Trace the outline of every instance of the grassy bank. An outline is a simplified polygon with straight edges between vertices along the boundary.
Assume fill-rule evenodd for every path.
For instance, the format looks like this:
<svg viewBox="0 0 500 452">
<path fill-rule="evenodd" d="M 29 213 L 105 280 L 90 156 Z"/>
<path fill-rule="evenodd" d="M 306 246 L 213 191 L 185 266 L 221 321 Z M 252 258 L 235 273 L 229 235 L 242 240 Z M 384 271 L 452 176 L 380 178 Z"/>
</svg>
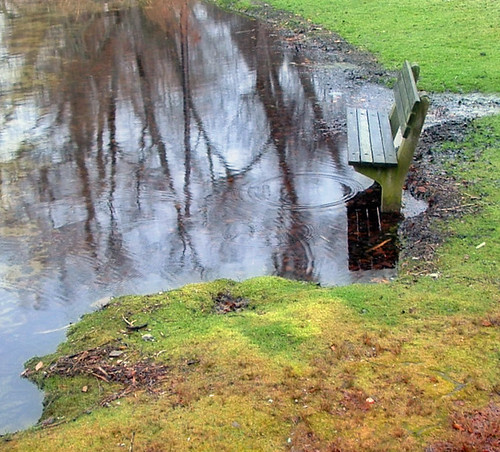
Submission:
<svg viewBox="0 0 500 452">
<path fill-rule="evenodd" d="M 398 69 L 404 60 L 417 61 L 422 69 L 419 84 L 423 89 L 433 91 L 469 91 L 498 92 L 500 88 L 500 74 L 498 70 L 500 33 L 500 15 L 496 0 L 422 0 L 417 3 L 407 0 L 313 0 L 270 0 L 266 2 L 274 7 L 300 15 L 315 23 L 337 32 L 354 45 L 374 53 L 382 64 L 389 69 Z M 246 11 L 251 11 L 254 7 L 252 0 L 216 0 L 220 5 Z"/>
<path fill-rule="evenodd" d="M 457 177 L 475 181 L 465 195 L 481 204 L 481 213 L 441 227 L 451 237 L 439 251 L 435 264 L 438 272 L 417 278 L 404 278 L 389 284 L 326 288 L 274 278 L 259 278 L 240 283 L 224 281 L 189 286 L 174 291 L 142 297 L 119 297 L 103 310 L 86 316 L 72 330 L 56 354 L 31 360 L 28 372 L 48 393 L 42 426 L 3 439 L 2 450 L 200 450 L 343 450 L 421 450 L 426 444 L 473 444 L 466 427 L 472 422 L 468 414 L 478 409 L 485 420 L 498 415 L 499 371 L 500 315 L 498 291 L 499 200 L 498 187 L 499 154 L 500 118 L 479 120 L 468 140 L 457 149 L 457 157 L 449 169 Z"/>
<path fill-rule="evenodd" d="M 274 278 L 259 278 L 239 283 L 224 281 L 188 286 L 174 291 L 142 297 L 122 297 L 72 327 L 66 340 L 55 354 L 31 360 L 27 374 L 48 392 L 42 424 L 32 429 L 2 438 L 0 449 L 24 451 L 113 450 L 153 451 L 176 450 L 262 450 L 416 451 L 433 444 L 434 450 L 469 450 L 482 438 L 469 432 L 479 429 L 491 440 L 500 402 L 500 320 L 498 266 L 500 238 L 499 225 L 500 116 L 476 121 L 465 143 L 444 145 L 455 148 L 444 169 L 463 186 L 464 204 L 471 205 L 475 213 L 438 226 L 448 239 L 437 251 L 432 271 L 416 277 L 411 267 L 420 263 L 405 262 L 405 276 L 390 284 L 326 288 Z M 401 56 L 369 46 L 372 24 L 379 21 L 373 19 L 357 30 L 361 44 L 379 52 L 380 59 L 390 66 L 407 58 L 420 61 L 428 89 L 479 89 L 472 84 L 483 80 L 482 90 L 491 91 L 498 73 L 481 65 L 487 77 L 478 78 L 465 70 L 458 81 L 447 58 L 440 61 L 441 74 L 430 72 L 409 41 L 395 39 Z M 321 22 L 311 11 L 322 12 L 320 2 L 301 2 L 301 9 L 289 0 L 286 5 Z M 374 10 L 398 18 L 391 1 L 365 2 Z M 494 47 L 493 34 L 485 34 L 485 49 Z M 348 14 L 353 15 L 362 2 L 349 2 Z M 453 33 L 453 22 L 448 18 L 442 27 Z M 432 52 L 440 52 L 438 41 L 429 43 Z M 447 4 L 476 5 L 473 1 Z M 438 162 L 441 150 L 434 150 Z"/>
</svg>

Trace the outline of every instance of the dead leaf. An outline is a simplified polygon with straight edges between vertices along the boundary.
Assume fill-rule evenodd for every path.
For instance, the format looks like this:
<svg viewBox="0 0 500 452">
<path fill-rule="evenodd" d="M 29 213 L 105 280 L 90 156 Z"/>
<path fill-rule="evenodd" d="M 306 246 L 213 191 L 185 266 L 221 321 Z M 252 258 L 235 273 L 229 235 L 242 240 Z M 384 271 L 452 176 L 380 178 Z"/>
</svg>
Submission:
<svg viewBox="0 0 500 452">
<path fill-rule="evenodd" d="M 35 371 L 38 371 L 43 368 L 44 365 L 42 361 L 40 361 L 40 363 L 39 361 L 35 367 Z"/>
<path fill-rule="evenodd" d="M 458 423 L 454 423 L 453 426 L 454 429 L 459 431 L 463 431 L 465 430 L 464 427 L 463 427 L 459 424 Z"/>
<path fill-rule="evenodd" d="M 88 386 L 86 385 L 84 386 L 83 386 L 81 390 L 83 393 L 87 393 L 88 391 Z"/>
</svg>

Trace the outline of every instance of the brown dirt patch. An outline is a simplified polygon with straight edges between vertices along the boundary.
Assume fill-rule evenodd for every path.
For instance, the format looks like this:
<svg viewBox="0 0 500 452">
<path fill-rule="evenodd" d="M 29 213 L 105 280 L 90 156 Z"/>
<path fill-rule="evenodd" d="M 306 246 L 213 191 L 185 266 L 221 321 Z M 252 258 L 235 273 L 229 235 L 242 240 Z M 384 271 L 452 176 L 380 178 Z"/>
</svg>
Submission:
<svg viewBox="0 0 500 452">
<path fill-rule="evenodd" d="M 450 421 L 450 428 L 453 432 L 451 440 L 446 441 L 439 441 L 432 444 L 425 448 L 426 452 L 466 452 L 470 451 L 493 452 L 500 450 L 500 407 L 494 404 L 491 404 L 482 409 L 467 413 L 459 413 L 452 417 Z"/>
<path fill-rule="evenodd" d="M 434 255 L 436 250 L 446 237 L 441 228 L 437 228 L 437 222 L 454 218 L 458 218 L 468 213 L 473 213 L 479 209 L 479 205 L 464 197 L 462 190 L 467 187 L 467 181 L 457 180 L 445 171 L 442 163 L 453 156 L 448 154 L 460 152 L 450 150 L 446 151 L 438 147 L 445 142 L 459 142 L 463 140 L 471 120 L 463 119 L 435 125 L 424 130 L 419 145 L 416 150 L 413 164 L 407 176 L 406 188 L 415 198 L 425 200 L 428 204 L 428 208 L 423 214 L 404 220 L 400 227 L 400 235 L 402 239 L 403 246 L 400 258 L 403 262 L 412 260 L 415 264 L 411 269 L 412 273 L 425 273 L 435 271 Z M 438 157 L 436 150 L 440 149 Z"/>
<path fill-rule="evenodd" d="M 235 297 L 229 293 L 224 292 L 216 295 L 214 298 L 215 305 L 214 306 L 214 312 L 218 314 L 226 314 L 230 312 L 239 312 L 248 307 L 250 301 L 241 297 Z"/>
</svg>

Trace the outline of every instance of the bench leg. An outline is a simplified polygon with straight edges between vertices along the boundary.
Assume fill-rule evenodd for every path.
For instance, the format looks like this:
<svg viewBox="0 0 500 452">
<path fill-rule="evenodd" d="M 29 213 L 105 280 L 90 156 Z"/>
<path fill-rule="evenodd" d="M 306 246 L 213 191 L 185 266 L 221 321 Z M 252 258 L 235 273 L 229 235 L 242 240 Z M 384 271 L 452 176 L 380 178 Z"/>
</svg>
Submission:
<svg viewBox="0 0 500 452">
<path fill-rule="evenodd" d="M 382 193 L 381 212 L 399 212 L 401 208 L 402 194 L 402 188 L 406 175 L 406 171 L 400 171 L 399 167 L 390 168 L 358 167 L 354 166 L 356 171 L 378 182 L 382 189 Z"/>
</svg>

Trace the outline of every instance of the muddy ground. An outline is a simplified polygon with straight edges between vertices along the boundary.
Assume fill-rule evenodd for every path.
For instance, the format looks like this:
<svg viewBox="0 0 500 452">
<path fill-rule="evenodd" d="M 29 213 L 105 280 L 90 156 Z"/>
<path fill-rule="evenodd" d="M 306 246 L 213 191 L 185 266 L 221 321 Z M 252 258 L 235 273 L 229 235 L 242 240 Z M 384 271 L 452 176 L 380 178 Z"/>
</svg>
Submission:
<svg viewBox="0 0 500 452">
<path fill-rule="evenodd" d="M 440 243 L 444 240 L 443 231 L 436 227 L 436 221 L 457 217 L 479 210 L 479 200 L 469 198 L 461 194 L 470 182 L 466 180 L 456 180 L 446 172 L 444 163 L 451 158 L 460 159 L 460 149 L 450 150 L 443 150 L 440 145 L 445 142 L 460 142 L 467 135 L 472 119 L 485 115 L 500 114 L 500 96 L 479 94 L 428 93 L 431 103 L 422 135 L 414 157 L 414 162 L 407 177 L 406 188 L 413 197 L 427 201 L 429 208 L 418 216 L 402 220 L 399 230 L 400 238 L 403 245 L 400 255 L 401 267 L 402 272 L 416 275 L 435 272 L 435 268 L 433 263 L 434 253 Z M 313 64 L 338 63 L 348 63 L 349 77 L 359 83 L 368 82 L 387 83 L 395 74 L 384 69 L 372 54 L 358 50 L 339 36 L 333 33 L 289 13 L 275 10 L 268 5 L 260 4 L 252 10 L 251 15 L 270 24 L 282 39 L 282 45 L 300 53 L 303 59 Z M 326 125 L 326 133 L 337 134 L 341 128 L 345 131 L 345 124 Z"/>
</svg>

